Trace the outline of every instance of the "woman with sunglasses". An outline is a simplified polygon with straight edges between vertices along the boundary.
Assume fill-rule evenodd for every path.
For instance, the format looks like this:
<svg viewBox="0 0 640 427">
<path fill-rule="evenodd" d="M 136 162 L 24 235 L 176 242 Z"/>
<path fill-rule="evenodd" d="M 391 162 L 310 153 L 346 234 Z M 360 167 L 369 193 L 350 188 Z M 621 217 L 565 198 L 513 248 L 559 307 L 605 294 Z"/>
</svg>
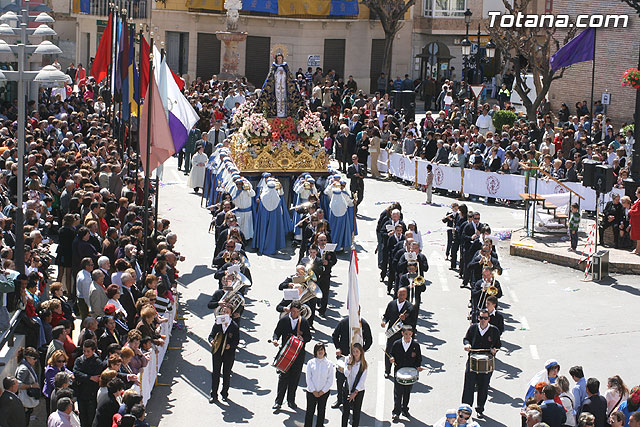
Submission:
<svg viewBox="0 0 640 427">
<path fill-rule="evenodd" d="M 70 370 L 66 368 L 66 364 L 69 359 L 64 350 L 57 350 L 53 352 L 48 361 L 44 372 L 45 376 L 42 394 L 44 395 L 48 414 L 52 413 L 50 405 L 51 393 L 55 390 L 54 377 L 59 372 L 66 372 L 73 379 L 73 374 Z"/>
<path fill-rule="evenodd" d="M 39 358 L 39 353 L 35 348 L 32 347 L 20 348 L 17 353 L 18 366 L 14 375 L 18 381 L 19 385 L 17 394 L 25 409 L 26 426 L 29 425 L 31 415 L 36 407 L 39 405 L 40 394 L 40 387 L 38 383 L 38 376 L 34 368 Z"/>
</svg>

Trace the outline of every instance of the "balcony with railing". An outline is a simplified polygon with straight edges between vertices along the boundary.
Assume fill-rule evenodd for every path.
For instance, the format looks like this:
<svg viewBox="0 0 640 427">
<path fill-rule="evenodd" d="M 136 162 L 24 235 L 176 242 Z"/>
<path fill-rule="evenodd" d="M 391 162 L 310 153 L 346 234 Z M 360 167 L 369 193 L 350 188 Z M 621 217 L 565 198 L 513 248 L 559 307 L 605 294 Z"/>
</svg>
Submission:
<svg viewBox="0 0 640 427">
<path fill-rule="evenodd" d="M 79 0 L 81 1 L 71 0 L 72 10 L 74 14 L 85 15 L 102 16 L 106 17 L 109 13 L 109 7 L 112 5 L 120 11 L 124 9 L 127 11 L 127 16 L 134 19 L 146 19 L 149 13 L 148 11 L 151 6 L 151 0 Z"/>
</svg>

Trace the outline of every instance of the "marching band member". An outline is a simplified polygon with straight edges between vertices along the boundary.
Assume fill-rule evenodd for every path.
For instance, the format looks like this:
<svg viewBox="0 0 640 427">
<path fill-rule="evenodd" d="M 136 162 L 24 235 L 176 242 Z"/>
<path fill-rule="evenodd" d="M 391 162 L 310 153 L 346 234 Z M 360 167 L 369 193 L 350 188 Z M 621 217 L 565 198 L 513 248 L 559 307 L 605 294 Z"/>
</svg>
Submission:
<svg viewBox="0 0 640 427">
<path fill-rule="evenodd" d="M 410 248 L 413 241 L 413 233 L 407 230 L 404 234 L 404 239 L 399 242 L 389 255 L 389 263 L 387 277 L 388 275 L 387 284 L 387 294 L 394 296 L 396 293 L 396 273 L 398 264 L 401 258 L 404 257 L 407 252 L 410 252 Z"/>
<path fill-rule="evenodd" d="M 321 316 L 325 317 L 330 289 L 330 279 L 333 267 L 337 262 L 337 258 L 334 251 L 329 252 L 326 248 L 328 238 L 326 234 L 320 232 L 316 237 L 317 248 L 321 263 L 324 269 L 319 273 L 317 283 L 322 291 L 322 297 L 319 303 L 319 312 Z"/>
<path fill-rule="evenodd" d="M 309 361 L 306 368 L 307 398 L 307 403 L 304 427 L 312 427 L 313 423 L 313 418 L 317 406 L 317 415 L 316 426 L 320 427 L 324 425 L 326 404 L 333 381 L 333 375 L 334 365 L 326 357 L 326 348 L 324 344 L 319 343 L 314 346 L 314 358 Z"/>
<path fill-rule="evenodd" d="M 223 384 L 221 394 L 223 400 L 227 402 L 231 371 L 235 360 L 235 354 L 239 341 L 239 328 L 235 321 L 231 319 L 231 309 L 228 307 L 223 307 L 221 311 L 223 318 L 220 323 L 216 321 L 209 336 L 208 340 L 212 348 L 212 359 L 213 363 L 211 396 L 208 403 L 216 403 L 218 399 L 217 395 L 219 384 L 220 375 L 222 369 Z"/>
<path fill-rule="evenodd" d="M 480 323 L 474 323 L 469 327 L 463 340 L 464 346 L 464 350 L 468 352 L 472 350 L 488 350 L 494 357 L 501 345 L 499 329 L 489 323 L 489 315 L 487 309 L 481 309 L 478 318 Z M 468 359 L 466 366 L 462 398 L 462 402 L 469 405 L 473 405 L 475 390 L 477 385 L 477 405 L 476 410 L 479 416 L 483 416 L 484 408 L 488 395 L 488 390 L 492 372 L 486 373 L 479 373 L 471 372 L 470 367 L 470 359 Z"/>
<path fill-rule="evenodd" d="M 471 251 L 471 247 L 475 240 L 480 239 L 482 232 L 480 220 L 480 212 L 469 212 L 470 219 L 461 231 L 461 239 L 463 250 L 463 264 L 461 267 L 461 275 L 463 279 L 462 287 L 466 287 L 469 282 L 469 277 L 465 274 L 467 266 L 474 254 Z"/>
<path fill-rule="evenodd" d="M 280 290 L 288 288 L 298 290 L 298 297 L 297 301 L 300 301 L 305 295 L 309 295 L 309 298 L 307 306 L 309 307 L 311 313 L 307 321 L 309 324 L 310 329 L 313 328 L 313 323 L 315 318 L 316 304 L 316 298 L 304 285 L 300 284 L 294 284 L 293 282 L 289 282 L 289 284 L 284 287 L 286 281 L 280 284 Z M 283 298 L 276 306 L 276 310 L 280 313 L 288 313 L 290 309 L 293 300 Z M 302 270 L 305 271 L 304 266 L 302 266 Z M 306 271 L 304 274 L 306 275 Z"/>
<path fill-rule="evenodd" d="M 505 327 L 504 318 L 502 314 L 497 310 L 498 300 L 496 296 L 489 296 L 486 301 L 486 307 L 489 314 L 490 320 L 489 318 L 489 323 L 497 327 L 500 333 L 500 334 L 504 333 Z"/>
<path fill-rule="evenodd" d="M 352 239 L 354 231 L 354 221 L 351 209 L 353 209 L 353 201 L 347 192 L 335 185 L 332 189 L 330 205 L 329 221 L 333 234 L 333 242 L 337 244 L 336 250 L 351 249 Z"/>
<path fill-rule="evenodd" d="M 351 335 L 349 324 L 349 317 L 347 316 L 342 318 L 332 334 L 332 338 L 336 351 L 336 357 L 339 359 L 349 354 Z M 339 408 L 344 402 L 344 398 L 346 378 L 343 372 L 336 370 L 337 394 L 336 401 L 332 404 L 332 408 Z M 368 323 L 364 318 L 360 317 L 363 341 L 363 351 L 367 352 L 373 342 L 371 329 Z M 360 306 L 357 311 L 360 315 Z"/>
<path fill-rule="evenodd" d="M 378 256 L 378 266 L 381 271 L 381 281 L 384 281 L 386 274 L 386 268 L 383 268 L 384 254 L 384 247 L 385 237 L 388 234 L 385 227 L 385 223 L 391 218 L 391 214 L 394 210 L 398 210 L 400 212 L 401 208 L 400 203 L 394 202 L 382 211 L 379 216 L 376 227 L 377 245 L 376 252 Z"/>
<path fill-rule="evenodd" d="M 224 306 L 226 302 L 222 301 L 226 293 L 233 290 L 233 282 L 234 278 L 233 274 L 226 274 L 221 281 L 221 288 L 216 290 L 213 294 L 210 300 L 207 305 L 208 309 L 215 310 L 220 306 Z M 241 305 L 237 310 L 238 311 L 232 313 L 231 316 L 238 326 L 240 325 L 242 312 L 244 311 L 244 306 Z"/>
<path fill-rule="evenodd" d="M 300 315 L 301 305 L 299 301 L 292 301 L 288 315 L 280 319 L 275 328 L 272 342 L 274 346 L 279 347 L 278 339 L 282 340 L 281 351 L 291 336 L 296 336 L 303 341 L 303 346 L 297 356 L 292 365 L 286 373 L 279 373 L 277 392 L 275 403 L 272 408 L 277 413 L 280 409 L 286 393 L 288 405 L 291 409 L 297 409 L 295 402 L 295 396 L 304 363 L 305 355 L 304 345 L 311 340 L 311 334 L 308 322 Z"/>
<path fill-rule="evenodd" d="M 315 181 L 308 172 L 300 175 L 294 184 L 293 190 L 296 195 L 294 204 L 297 206 L 302 204 L 308 202 L 311 195 L 316 195 L 317 191 L 315 187 Z M 302 239 L 302 229 L 297 226 L 294 229 L 294 240 L 300 242 Z M 293 223 L 297 224 L 302 218 L 301 213 L 295 210 L 293 214 Z"/>
<path fill-rule="evenodd" d="M 489 295 L 487 294 L 489 287 L 493 286 L 497 289 L 495 297 L 498 299 L 502 297 L 503 293 L 499 282 L 494 279 L 490 266 L 482 269 L 482 279 L 475 282 L 471 291 L 472 319 L 475 319 L 479 310 L 486 308 L 486 300 Z"/>
<path fill-rule="evenodd" d="M 428 263 L 426 256 L 422 253 L 418 242 L 414 240 L 410 243 L 409 250 L 411 253 L 415 254 L 415 259 L 418 265 L 418 273 L 423 276 L 427 272 L 429 268 Z M 399 281 L 401 275 L 407 272 L 407 267 L 410 257 L 409 253 L 406 253 L 405 256 L 399 258 L 396 268 L 395 267 L 396 273 L 395 286 L 398 287 Z"/>
<path fill-rule="evenodd" d="M 362 404 L 365 390 L 364 385 L 366 380 L 368 368 L 362 345 L 358 343 L 353 343 L 350 354 L 346 361 L 345 368 L 346 385 L 348 393 L 343 394 L 347 397 L 344 402 L 342 416 L 342 427 L 347 427 L 350 414 L 352 411 L 352 427 L 358 427 L 359 425 Z"/>
<path fill-rule="evenodd" d="M 395 271 L 394 267 L 395 265 L 394 260 L 397 252 L 403 248 L 403 241 L 405 244 L 404 225 L 402 224 L 396 224 L 392 234 L 388 235 L 386 242 L 386 248 L 384 256 L 386 260 L 387 264 L 386 270 L 388 274 L 389 280 L 387 284 L 388 292 L 394 286 L 395 280 Z"/>
<path fill-rule="evenodd" d="M 229 262 L 233 253 L 237 253 L 242 259 L 247 259 L 246 252 L 242 249 L 236 249 L 236 243 L 240 243 L 233 238 L 231 238 L 226 241 L 224 246 L 224 250 L 217 254 L 214 259 L 212 263 L 212 268 L 220 269 L 225 264 Z"/>
<path fill-rule="evenodd" d="M 382 236 L 382 248 L 383 254 L 382 265 L 378 265 L 381 270 L 381 279 L 383 280 L 387 276 L 389 260 L 389 252 L 391 248 L 389 247 L 388 242 L 389 237 L 395 233 L 395 229 L 397 225 L 401 225 L 403 229 L 402 232 L 406 231 L 406 227 L 401 218 L 401 213 L 399 209 L 393 209 L 390 214 L 390 217 L 384 222 L 380 228 L 380 232 Z"/>
<path fill-rule="evenodd" d="M 236 207 L 235 213 L 240 230 L 247 240 L 252 239 L 254 234 L 253 224 L 252 201 L 256 194 L 248 180 L 241 178 L 236 180 L 236 186 L 231 194 L 232 194 L 232 199 Z"/>
<path fill-rule="evenodd" d="M 415 283 L 415 280 L 418 275 L 418 262 L 412 261 L 407 264 L 407 273 L 402 275 L 399 282 L 399 286 L 408 289 L 413 296 L 414 304 L 416 311 L 419 312 L 421 301 L 421 294 L 425 291 L 426 287 L 425 283 L 421 284 Z"/>
<path fill-rule="evenodd" d="M 308 217 L 308 222 L 303 225 L 302 238 L 299 251 L 298 264 L 301 263 L 302 259 L 306 256 L 308 249 L 312 242 L 313 238 L 316 233 L 316 229 L 318 224 L 318 218 L 317 213 L 313 212 Z M 299 221 L 298 224 L 302 224 Z"/>
<path fill-rule="evenodd" d="M 399 288 L 397 298 L 388 303 L 384 314 L 382 318 L 381 327 L 388 325 L 387 330 L 388 332 L 395 327 L 399 330 L 387 338 L 385 351 L 389 354 L 393 344 L 396 340 L 400 338 L 400 331 L 399 324 L 415 326 L 417 319 L 413 305 L 407 299 L 408 293 L 406 288 Z M 391 364 L 388 358 L 385 358 L 385 378 L 390 378 Z"/>
<path fill-rule="evenodd" d="M 270 255 L 275 253 L 286 246 L 285 238 L 287 233 L 292 230 L 287 226 L 290 224 L 290 219 L 287 225 L 286 218 L 289 218 L 288 212 L 283 211 L 281 198 L 276 187 L 276 180 L 270 180 L 262 190 L 260 194 L 260 198 L 257 213 L 256 224 L 254 233 L 253 246 L 259 253 Z"/>
<path fill-rule="evenodd" d="M 392 346 L 389 360 L 394 366 L 394 374 L 400 369 L 406 367 L 416 368 L 419 372 L 424 369 L 420 366 L 422 359 L 420 347 L 417 341 L 413 339 L 413 328 L 409 325 L 404 325 L 401 330 L 402 334 L 402 338 L 396 340 Z M 412 385 L 402 385 L 396 380 L 394 383 L 394 408 L 392 412 L 393 420 L 397 422 L 401 413 L 406 417 L 410 419 L 409 408 L 409 402 Z"/>
<path fill-rule="evenodd" d="M 227 270 L 234 265 L 239 265 L 240 273 L 246 277 L 252 283 L 252 278 L 251 273 L 248 267 L 243 263 L 241 263 L 241 252 L 245 251 L 234 251 L 229 253 L 229 258 L 214 274 L 214 278 L 219 279 L 219 287 L 222 288 L 222 280 L 227 274 Z M 235 245 L 234 239 L 229 241 Z M 241 294 L 245 294 L 245 289 L 243 289 Z"/>
<path fill-rule="evenodd" d="M 493 256 L 489 245 L 483 245 L 479 252 L 473 256 L 467 267 L 466 272 L 471 283 L 474 284 L 481 279 L 482 271 L 485 267 L 489 268 L 491 272 L 496 271 L 501 274 L 502 269 L 497 258 Z"/>
</svg>

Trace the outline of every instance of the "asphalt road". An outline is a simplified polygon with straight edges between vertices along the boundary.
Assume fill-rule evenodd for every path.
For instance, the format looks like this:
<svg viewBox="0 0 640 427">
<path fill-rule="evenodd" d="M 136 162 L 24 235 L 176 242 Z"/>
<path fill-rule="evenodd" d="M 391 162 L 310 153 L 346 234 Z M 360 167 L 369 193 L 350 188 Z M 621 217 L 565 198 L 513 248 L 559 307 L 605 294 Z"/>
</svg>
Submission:
<svg viewBox="0 0 640 427">
<path fill-rule="evenodd" d="M 200 197 L 186 187 L 186 176 L 176 170 L 176 161 L 172 158 L 166 166 L 160 197 L 160 215 L 171 219 L 171 228 L 179 234 L 177 248 L 188 258 L 179 267 L 183 284 L 180 308 L 184 318 L 184 329 L 175 329 L 161 373 L 148 406 L 148 420 L 152 426 L 176 426 L 185 421 L 194 426 L 228 424 L 232 425 L 265 423 L 290 426 L 303 425 L 305 402 L 303 374 L 297 396 L 298 412 L 285 407 L 276 416 L 271 412 L 277 381 L 276 371 L 271 365 L 277 349 L 268 343 L 278 318 L 275 306 L 282 297 L 276 286 L 294 271 L 297 256 L 289 248 L 277 256 L 249 255 L 254 284 L 246 299 L 241 341 L 234 366 L 228 403 L 209 404 L 211 359 L 207 339 L 215 317 L 206 305 L 217 285 L 210 267 L 214 244 L 213 234 L 208 233 L 211 216 L 200 205 Z M 582 364 L 586 375 L 600 378 L 604 392 L 607 377 L 618 374 L 631 386 L 640 383 L 639 372 L 631 366 L 632 355 L 637 354 L 640 329 L 632 320 L 640 299 L 640 282 L 636 276 L 616 276 L 603 284 L 584 282 L 579 271 L 508 255 L 508 241 L 498 242 L 498 252 L 505 271 L 500 280 L 505 294 L 500 303 L 507 326 L 502 338 L 503 351 L 498 354 L 484 419 L 478 420 L 482 426 L 519 426 L 519 411 L 529 379 L 542 368 L 546 359 L 555 358 L 561 366 L 561 374 L 568 375 L 569 366 Z M 428 281 L 419 318 L 417 338 L 422 347 L 424 370 L 413 389 L 410 406 L 411 420 L 401 418 L 400 425 L 430 426 L 442 417 L 447 409 L 459 406 L 461 398 L 465 358 L 462 340 L 468 326 L 467 315 L 468 290 L 459 288 L 460 281 L 444 259 L 446 232 L 441 221 L 452 199 L 433 195 L 438 206 L 424 206 L 425 195 L 399 183 L 366 179 L 364 200 L 359 209 L 357 247 L 360 264 L 359 280 L 362 314 L 372 326 L 374 344 L 366 356 L 369 367 L 361 426 L 390 426 L 394 383 L 383 378 L 384 336 L 379 320 L 389 299 L 379 278 L 374 251 L 376 246 L 375 227 L 379 213 L 393 200 L 401 201 L 405 219 L 415 219 L 421 232 L 430 268 L 425 277 Z M 348 254 L 343 254 L 334 268 L 328 318 L 316 320 L 313 340 L 330 343 L 333 328 L 346 312 Z M 496 232 L 519 228 L 523 222 L 523 212 L 509 208 L 468 202 Z M 327 426 L 339 425 L 341 412 L 327 407 Z M 335 360 L 332 343 L 328 354 Z"/>
</svg>

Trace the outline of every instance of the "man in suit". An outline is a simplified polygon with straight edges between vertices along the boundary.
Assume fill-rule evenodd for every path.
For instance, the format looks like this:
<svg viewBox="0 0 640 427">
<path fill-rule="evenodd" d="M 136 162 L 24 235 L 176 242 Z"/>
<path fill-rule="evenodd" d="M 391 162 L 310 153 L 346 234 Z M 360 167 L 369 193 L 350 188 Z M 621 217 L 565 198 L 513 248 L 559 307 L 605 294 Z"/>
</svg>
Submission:
<svg viewBox="0 0 640 427">
<path fill-rule="evenodd" d="M 223 143 L 227 136 L 225 129 L 221 129 L 221 120 L 216 120 L 213 127 L 209 131 L 208 136 L 208 140 L 209 144 L 208 144 L 210 152 L 207 151 L 207 146 L 205 146 L 205 152 L 209 157 L 213 152 L 213 148 L 219 144 Z"/>
<path fill-rule="evenodd" d="M 366 175 L 366 169 L 365 165 L 358 163 L 358 156 L 354 153 L 351 158 L 352 158 L 352 165 L 349 166 L 347 170 L 347 176 L 350 180 L 350 189 L 352 196 L 356 197 L 356 209 L 363 199 L 364 191 L 364 178 Z"/>
<path fill-rule="evenodd" d="M 222 369 L 223 384 L 221 394 L 223 400 L 227 402 L 231 371 L 235 360 L 235 354 L 239 341 L 239 328 L 232 318 L 231 308 L 226 306 L 221 309 L 221 316 L 229 316 L 220 323 L 215 322 L 208 339 L 213 351 L 213 344 L 216 339 L 221 340 L 219 345 L 215 352 L 212 353 L 212 381 L 211 396 L 208 402 L 213 403 L 218 400 L 217 395 L 221 371 Z"/>
<path fill-rule="evenodd" d="M 135 307 L 135 303 L 140 296 L 135 286 L 136 279 L 126 272 L 121 275 L 122 286 L 121 289 L 122 293 L 119 301 L 127 313 L 126 319 L 129 330 L 136 328 L 136 317 L 137 311 Z"/>
<path fill-rule="evenodd" d="M 338 324 L 332 334 L 333 343 L 336 348 L 336 358 L 340 359 L 350 353 L 350 347 L 351 333 L 349 325 L 349 317 L 345 316 Z M 344 398 L 346 379 L 345 374 L 336 369 L 336 374 L 337 392 L 336 401 L 333 403 L 332 408 L 338 408 L 343 404 Z M 360 318 L 361 328 L 361 333 L 363 341 L 363 348 L 365 352 L 370 348 L 373 342 L 371 330 L 367 321 L 362 317 Z M 360 306 L 358 313 L 360 316 Z"/>
<path fill-rule="evenodd" d="M 208 140 L 210 135 L 206 132 L 202 132 L 200 140 L 196 141 L 196 150 L 198 146 L 202 146 L 204 149 L 204 153 L 208 156 L 206 157 L 210 157 L 213 151 L 212 145 L 211 144 Z"/>
<path fill-rule="evenodd" d="M 482 309 L 478 317 L 479 322 L 471 325 L 468 330 L 463 340 L 465 351 L 469 352 L 472 350 L 484 350 L 488 349 L 492 355 L 495 355 L 501 345 L 499 329 L 489 323 L 489 315 L 487 309 Z M 462 398 L 462 402 L 469 405 L 473 405 L 475 391 L 477 385 L 477 405 L 476 410 L 479 416 L 483 416 L 484 408 L 488 395 L 488 391 L 490 380 L 492 373 L 479 373 L 471 372 L 470 367 L 470 360 L 468 360 L 466 366 Z"/>
<path fill-rule="evenodd" d="M 389 302 L 383 315 L 381 325 L 383 328 L 387 325 L 387 331 L 401 322 L 405 325 L 415 326 L 417 322 L 417 315 L 412 304 L 407 300 L 408 292 L 406 288 L 400 288 L 398 291 L 398 298 Z M 385 350 L 387 354 L 390 354 L 393 345 L 400 337 L 401 334 L 399 330 L 387 338 L 386 346 Z M 390 378 L 391 364 L 389 357 L 385 357 L 385 378 Z"/>
<path fill-rule="evenodd" d="M 417 264 L 417 273 L 424 277 L 429 268 L 426 256 L 422 253 L 418 242 L 414 240 L 410 244 L 405 255 L 398 258 L 395 268 L 395 284 L 396 290 L 399 286 L 400 277 L 404 274 L 408 272 L 408 268 L 409 258 L 415 256 L 415 261 Z M 416 254 L 411 256 L 410 253 Z"/>
<path fill-rule="evenodd" d="M 397 223 L 394 228 L 393 233 L 387 236 L 383 256 L 386 263 L 385 274 L 388 273 L 389 280 L 387 284 L 387 290 L 390 295 L 391 290 L 395 281 L 395 268 L 394 260 L 397 252 L 402 249 L 404 243 L 406 243 L 404 232 L 404 223 Z M 396 295 L 394 291 L 392 295 Z M 408 246 L 406 249 L 409 250 Z"/>
<path fill-rule="evenodd" d="M 542 421 L 552 427 L 562 427 L 566 421 L 566 412 L 564 408 L 554 401 L 556 394 L 556 388 L 552 385 L 548 384 L 543 388 L 543 392 L 545 399 L 540 406 L 542 410 Z"/>
<path fill-rule="evenodd" d="M 191 169 L 191 158 L 195 151 L 196 146 L 196 142 L 201 138 L 201 131 L 194 126 L 189 132 L 188 137 L 186 143 L 184 147 L 184 151 L 185 175 L 188 175 Z"/>
<path fill-rule="evenodd" d="M 330 289 L 330 279 L 333 267 L 337 262 L 337 258 L 334 252 L 327 251 L 326 247 L 328 239 L 324 233 L 322 233 L 317 236 L 317 246 L 318 256 L 323 267 L 323 269 L 318 276 L 317 283 L 323 293 L 321 300 L 319 302 L 319 313 L 321 316 L 325 317 Z"/>
<path fill-rule="evenodd" d="M 77 385 L 77 398 L 80 422 L 83 427 L 87 426 L 91 426 L 96 412 L 97 404 L 97 394 L 99 387 L 100 374 L 104 371 L 106 364 L 96 354 L 97 347 L 94 340 L 88 339 L 83 342 L 83 355 L 75 360 L 73 369 L 74 377 L 74 381 Z"/>
<path fill-rule="evenodd" d="M 401 331 L 403 337 L 395 341 L 392 347 L 390 355 L 390 362 L 394 364 L 394 371 L 396 374 L 398 370 L 405 367 L 415 368 L 419 371 L 424 370 L 420 366 L 422 359 L 420 347 L 417 341 L 413 339 L 413 328 L 409 325 L 404 325 Z M 410 419 L 409 407 L 408 407 L 412 385 L 402 385 L 396 380 L 394 383 L 394 408 L 392 412 L 394 422 L 398 422 L 400 413 Z"/>
<path fill-rule="evenodd" d="M 287 372 L 280 372 L 278 381 L 276 401 L 272 408 L 277 413 L 280 409 L 286 393 L 287 395 L 288 406 L 296 411 L 295 396 L 305 358 L 305 344 L 311 341 L 311 333 L 308 322 L 304 317 L 300 316 L 301 305 L 299 301 L 293 301 L 289 309 L 289 314 L 280 319 L 275 328 L 272 342 L 274 346 L 278 347 L 280 338 L 282 345 L 280 349 L 281 352 L 291 336 L 296 336 L 303 341 L 302 347 L 293 363 Z"/>
<path fill-rule="evenodd" d="M 473 212 L 470 220 L 461 231 L 461 237 L 463 249 L 463 264 L 460 269 L 462 274 L 463 280 L 461 287 L 466 287 L 469 281 L 469 277 L 465 275 L 466 269 L 474 254 L 471 253 L 471 247 L 475 240 L 481 237 L 482 231 L 480 225 L 480 212 Z"/>
<path fill-rule="evenodd" d="M 379 228 L 380 228 L 382 252 L 383 253 L 381 263 L 378 265 L 381 270 L 381 280 L 388 276 L 387 275 L 389 264 L 390 249 L 393 249 L 393 244 L 398 242 L 387 243 L 389 239 L 396 231 L 396 226 L 401 225 L 403 233 L 407 228 L 402 220 L 400 209 L 393 209 L 390 214 L 390 218 L 386 219 Z"/>
<path fill-rule="evenodd" d="M 610 227 L 613 229 L 614 242 L 615 248 L 619 248 L 619 231 L 618 233 L 619 226 L 623 219 L 625 210 L 620 202 L 620 194 L 613 194 L 611 201 L 607 202 L 603 211 L 603 220 L 600 222 L 599 237 L 600 246 L 604 246 L 604 234 L 606 229 Z"/>
<path fill-rule="evenodd" d="M 26 426 L 25 409 L 17 394 L 19 386 L 18 380 L 12 376 L 8 376 L 3 379 L 3 387 L 4 391 L 0 397 L 0 426 L 22 427 Z"/>
<path fill-rule="evenodd" d="M 47 362 L 51 356 L 55 351 L 60 350 L 64 350 L 64 343 L 67 337 L 67 333 L 65 327 L 60 324 L 52 329 L 52 340 L 49 344 L 45 358 Z"/>
<path fill-rule="evenodd" d="M 486 307 L 489 314 L 489 323 L 492 325 L 497 327 L 500 333 L 500 334 L 504 333 L 505 328 L 504 319 L 503 315 L 497 310 L 498 300 L 497 296 L 489 296 L 486 303 Z"/>
<path fill-rule="evenodd" d="M 595 378 L 588 378 L 586 385 L 586 390 L 587 396 L 579 412 L 576 417 L 577 419 L 581 413 L 591 413 L 595 418 L 595 427 L 605 427 L 607 424 L 607 418 L 606 414 L 607 410 L 607 402 L 605 398 L 599 394 L 599 390 L 600 382 Z"/>
</svg>

